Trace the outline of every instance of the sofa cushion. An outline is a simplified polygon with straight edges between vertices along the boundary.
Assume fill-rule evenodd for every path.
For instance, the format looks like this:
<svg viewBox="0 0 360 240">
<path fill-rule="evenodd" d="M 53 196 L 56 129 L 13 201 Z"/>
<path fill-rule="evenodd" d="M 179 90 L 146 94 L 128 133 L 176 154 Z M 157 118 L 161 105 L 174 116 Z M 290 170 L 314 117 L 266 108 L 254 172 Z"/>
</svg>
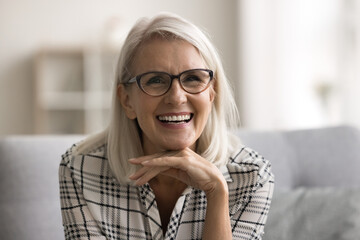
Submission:
<svg viewBox="0 0 360 240">
<path fill-rule="evenodd" d="M 299 188 L 299 189 L 287 192 L 278 192 L 274 195 L 265 231 L 264 240 L 286 240 L 290 239 L 303 240 L 313 239 L 320 240 L 349 240 L 358 239 L 360 235 L 360 188 L 354 189 L 318 188 Z"/>
</svg>

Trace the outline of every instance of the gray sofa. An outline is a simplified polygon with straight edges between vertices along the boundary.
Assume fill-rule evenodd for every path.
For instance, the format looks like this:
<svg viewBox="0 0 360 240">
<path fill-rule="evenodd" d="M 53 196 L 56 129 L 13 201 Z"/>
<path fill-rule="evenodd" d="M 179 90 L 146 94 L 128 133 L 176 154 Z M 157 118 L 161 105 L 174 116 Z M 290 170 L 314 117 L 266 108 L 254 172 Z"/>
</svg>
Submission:
<svg viewBox="0 0 360 240">
<path fill-rule="evenodd" d="M 237 132 L 245 144 L 257 151 L 272 162 L 275 179 L 275 192 L 266 227 L 264 240 L 297 239 L 327 239 L 360 239 L 360 133 L 358 129 L 346 126 L 297 131 L 269 132 L 254 132 L 241 130 Z M 38 240 L 45 239 L 64 239 L 60 212 L 58 178 L 58 166 L 61 154 L 76 141 L 80 140 L 83 136 L 8 136 L 0 139 L 0 191 L 0 239 Z"/>
</svg>

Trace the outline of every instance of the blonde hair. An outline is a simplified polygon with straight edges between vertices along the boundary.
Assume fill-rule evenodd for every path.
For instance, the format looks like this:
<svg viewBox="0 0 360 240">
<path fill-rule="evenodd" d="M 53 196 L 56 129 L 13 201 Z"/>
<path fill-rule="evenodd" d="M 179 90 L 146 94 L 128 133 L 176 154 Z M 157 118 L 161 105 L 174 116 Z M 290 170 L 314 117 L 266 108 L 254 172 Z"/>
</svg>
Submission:
<svg viewBox="0 0 360 240">
<path fill-rule="evenodd" d="M 122 48 L 118 61 L 112 99 L 111 118 L 109 126 L 103 133 L 99 134 L 84 142 L 78 149 L 82 154 L 86 151 L 102 142 L 107 142 L 107 151 L 110 167 L 114 175 L 120 183 L 132 184 L 128 178 L 136 169 L 136 167 L 128 163 L 128 159 L 138 157 L 143 155 L 140 131 L 136 121 L 128 118 L 123 109 L 117 95 L 117 89 L 118 85 L 130 79 L 131 75 L 131 67 L 136 53 L 143 43 L 155 35 L 168 39 L 169 37 L 183 40 L 188 42 L 194 46 L 199 52 L 208 68 L 214 71 L 214 83 L 215 97 L 210 115 L 203 132 L 198 140 L 197 147 L 197 153 L 220 168 L 228 162 L 229 154 L 229 149 L 235 144 L 237 144 L 236 140 L 229 141 L 228 128 L 234 128 L 238 126 L 238 114 L 235 102 L 219 56 L 215 48 L 208 38 L 198 27 L 184 19 L 176 15 L 167 13 L 162 13 L 151 19 L 145 18 L 140 19 L 133 27 L 127 37 Z"/>
</svg>

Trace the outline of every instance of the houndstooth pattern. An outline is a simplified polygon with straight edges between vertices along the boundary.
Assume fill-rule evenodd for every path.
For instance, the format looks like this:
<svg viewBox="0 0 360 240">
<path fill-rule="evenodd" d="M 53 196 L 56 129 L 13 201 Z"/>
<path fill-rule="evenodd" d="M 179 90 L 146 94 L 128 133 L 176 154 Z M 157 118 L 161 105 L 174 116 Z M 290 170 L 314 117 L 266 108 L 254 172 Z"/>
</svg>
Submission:
<svg viewBox="0 0 360 240">
<path fill-rule="evenodd" d="M 120 185 L 111 173 L 106 154 L 106 143 L 104 145 L 85 155 L 76 155 L 72 153 L 76 147 L 75 145 L 63 155 L 59 170 L 61 208 L 65 235 L 65 239 L 201 239 L 205 218 L 207 203 L 205 193 L 200 190 L 188 187 L 177 202 L 173 211 L 165 236 L 163 234 L 159 213 L 153 192 L 148 184 L 139 187 L 126 185 Z M 229 205 L 233 239 L 261 239 L 272 196 L 274 182 L 269 162 L 250 149 L 243 147 L 229 158 L 229 163 L 221 169 L 229 188 Z"/>
</svg>

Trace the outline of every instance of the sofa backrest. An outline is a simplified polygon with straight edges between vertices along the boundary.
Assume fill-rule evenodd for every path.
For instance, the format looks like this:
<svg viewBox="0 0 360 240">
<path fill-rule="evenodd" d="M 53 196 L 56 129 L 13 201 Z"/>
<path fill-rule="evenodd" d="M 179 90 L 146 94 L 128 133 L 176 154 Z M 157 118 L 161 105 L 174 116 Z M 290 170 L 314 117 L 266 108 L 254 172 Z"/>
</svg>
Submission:
<svg viewBox="0 0 360 240">
<path fill-rule="evenodd" d="M 360 132 L 357 128 L 346 126 L 339 126 L 337 127 L 332 127 L 317 129 L 290 131 L 266 132 L 238 131 L 237 134 L 242 140 L 245 145 L 250 147 L 257 151 L 263 156 L 271 161 L 272 165 L 272 169 L 275 175 L 275 189 L 283 189 L 287 190 L 302 187 L 360 187 L 360 174 L 358 173 L 360 168 Z"/>
<path fill-rule="evenodd" d="M 60 207 L 58 177 L 58 168 L 62 154 L 74 143 L 80 140 L 80 136 L 14 136 L 4 138 L 0 140 L 0 231 L 0 239 L 24 240 L 22 239 L 32 240 L 51 239 L 53 240 L 64 239 L 61 217 Z"/>
</svg>

